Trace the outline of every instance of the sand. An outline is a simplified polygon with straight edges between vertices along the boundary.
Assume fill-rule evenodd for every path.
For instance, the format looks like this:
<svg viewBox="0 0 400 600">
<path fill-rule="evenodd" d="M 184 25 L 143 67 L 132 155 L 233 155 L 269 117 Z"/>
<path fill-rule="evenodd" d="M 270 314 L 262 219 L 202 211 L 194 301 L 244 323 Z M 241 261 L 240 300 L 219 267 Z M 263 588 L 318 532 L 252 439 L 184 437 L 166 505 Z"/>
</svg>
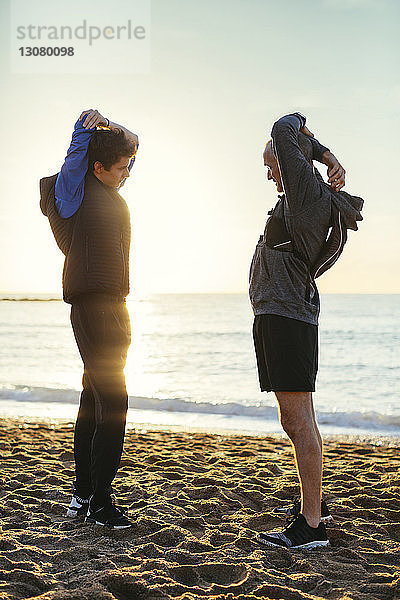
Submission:
<svg viewBox="0 0 400 600">
<path fill-rule="evenodd" d="M 115 481 L 116 497 L 127 506 L 135 524 L 130 530 L 114 531 L 64 518 L 65 510 L 70 499 L 73 474 L 72 436 L 74 424 L 63 422 L 26 422 L 0 418 L 0 450 L 2 457 L 0 564 L 0 599 L 83 600 L 190 600 L 206 598 L 217 600 L 283 599 L 400 600 L 400 469 L 399 446 L 361 443 L 330 439 L 325 445 L 325 494 L 335 520 L 329 527 L 330 548 L 311 551 L 260 548 L 255 539 L 257 532 L 277 527 L 282 522 L 271 513 L 274 507 L 285 505 L 298 488 L 290 445 L 285 438 L 175 431 L 157 431 L 140 428 L 128 430 L 120 471 Z"/>
</svg>

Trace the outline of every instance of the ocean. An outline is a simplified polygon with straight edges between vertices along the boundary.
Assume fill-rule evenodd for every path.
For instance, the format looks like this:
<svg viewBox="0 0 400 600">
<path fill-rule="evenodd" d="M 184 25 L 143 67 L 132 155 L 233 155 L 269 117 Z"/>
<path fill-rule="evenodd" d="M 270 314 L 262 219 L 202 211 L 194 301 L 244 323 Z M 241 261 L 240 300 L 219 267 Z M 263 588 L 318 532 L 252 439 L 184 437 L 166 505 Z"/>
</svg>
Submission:
<svg viewBox="0 0 400 600">
<path fill-rule="evenodd" d="M 178 294 L 132 298 L 127 304 L 131 316 L 133 337 L 125 371 L 129 398 L 128 420 L 131 425 L 174 426 L 212 430 L 230 430 L 261 434 L 281 431 L 274 394 L 259 392 L 251 330 L 252 316 L 247 296 L 239 294 Z M 320 366 L 314 402 L 322 433 L 385 436 L 400 436 L 400 295 L 322 295 L 320 326 Z M 26 295 L 0 296 L 0 416 L 76 419 L 82 373 L 82 366 L 69 321 L 70 307 L 61 301 L 47 297 L 31 298 Z"/>
</svg>

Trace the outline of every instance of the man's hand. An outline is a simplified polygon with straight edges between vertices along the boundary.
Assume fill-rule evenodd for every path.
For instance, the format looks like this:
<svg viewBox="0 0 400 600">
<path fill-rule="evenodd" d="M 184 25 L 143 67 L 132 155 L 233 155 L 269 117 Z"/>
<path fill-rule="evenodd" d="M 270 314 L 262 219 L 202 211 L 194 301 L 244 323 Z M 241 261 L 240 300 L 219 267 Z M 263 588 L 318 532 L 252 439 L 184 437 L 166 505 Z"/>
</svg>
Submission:
<svg viewBox="0 0 400 600">
<path fill-rule="evenodd" d="M 91 109 L 82 112 L 79 118 L 80 122 L 84 118 L 83 125 L 84 129 L 90 129 L 95 127 L 99 125 L 99 126 L 106 127 L 108 126 L 107 121 L 109 120 L 104 117 L 96 110 Z"/>
<path fill-rule="evenodd" d="M 323 162 L 328 168 L 327 174 L 328 176 L 328 181 L 332 189 L 339 191 L 344 187 L 345 183 L 345 170 L 334 155 L 330 151 L 326 151 L 322 156 Z M 299 130 L 304 134 L 314 138 L 314 134 L 305 126 Z"/>
<path fill-rule="evenodd" d="M 327 151 L 322 155 L 323 162 L 328 168 L 327 173 L 328 177 L 328 181 L 330 185 L 335 191 L 339 191 L 344 187 L 345 183 L 345 175 L 346 171 L 334 155 L 331 152 Z"/>
<path fill-rule="evenodd" d="M 90 109 L 82 112 L 79 118 L 80 122 L 84 118 L 83 125 L 84 129 L 90 129 L 98 126 L 109 129 L 112 131 L 123 131 L 126 137 L 130 142 L 135 145 L 135 154 L 139 146 L 139 142 L 137 134 L 133 133 L 127 129 L 123 126 L 116 123 L 112 122 L 107 118 L 103 117 L 97 110 Z"/>
</svg>

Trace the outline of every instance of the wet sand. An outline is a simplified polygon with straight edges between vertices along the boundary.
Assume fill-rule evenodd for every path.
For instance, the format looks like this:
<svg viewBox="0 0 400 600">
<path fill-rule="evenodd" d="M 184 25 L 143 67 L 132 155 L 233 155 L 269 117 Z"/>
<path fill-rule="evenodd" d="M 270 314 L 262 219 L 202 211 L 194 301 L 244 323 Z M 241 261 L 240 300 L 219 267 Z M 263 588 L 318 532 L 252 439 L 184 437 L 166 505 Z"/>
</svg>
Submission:
<svg viewBox="0 0 400 600">
<path fill-rule="evenodd" d="M 131 529 L 114 532 L 65 518 L 73 478 L 72 423 L 26 422 L 2 418 L 0 422 L 0 450 L 2 457 L 0 509 L 2 528 L 0 539 L 0 600 L 31 598 L 46 600 L 192 600 L 206 598 L 225 600 L 275 599 L 400 600 L 400 463 L 399 444 L 355 443 L 344 438 L 327 440 L 325 444 L 324 492 L 334 518 L 328 529 L 330 548 L 311 551 L 260 548 L 255 539 L 257 532 L 277 527 L 282 523 L 271 513 L 275 507 L 286 505 L 298 489 L 290 444 L 283 438 L 178 431 L 158 431 L 141 428 L 128 430 L 120 471 L 114 485 L 117 499 L 128 508 L 135 525 Z"/>
</svg>

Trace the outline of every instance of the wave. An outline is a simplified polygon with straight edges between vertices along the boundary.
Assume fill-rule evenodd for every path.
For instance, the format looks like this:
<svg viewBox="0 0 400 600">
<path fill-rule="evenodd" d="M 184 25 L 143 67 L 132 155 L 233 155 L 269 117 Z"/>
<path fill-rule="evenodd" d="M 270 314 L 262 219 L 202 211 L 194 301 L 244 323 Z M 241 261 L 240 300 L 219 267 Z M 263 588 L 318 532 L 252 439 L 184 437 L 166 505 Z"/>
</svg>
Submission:
<svg viewBox="0 0 400 600">
<path fill-rule="evenodd" d="M 254 405 L 245 405 L 235 402 L 228 402 L 217 404 L 206 402 L 198 402 L 177 398 L 161 398 L 129 396 L 129 407 L 136 410 L 184 413 L 198 413 L 206 415 L 220 415 L 228 417 L 251 418 L 277 422 L 277 405 L 260 404 Z M 317 411 L 317 419 L 320 425 L 329 425 L 341 428 L 365 429 L 384 432 L 400 431 L 400 415 L 383 414 L 376 411 L 335 411 L 329 412 Z M 78 404 L 80 392 L 72 389 L 56 389 L 40 387 L 20 386 L 3 387 L 0 390 L 0 401 L 43 403 L 49 403 Z"/>
</svg>

